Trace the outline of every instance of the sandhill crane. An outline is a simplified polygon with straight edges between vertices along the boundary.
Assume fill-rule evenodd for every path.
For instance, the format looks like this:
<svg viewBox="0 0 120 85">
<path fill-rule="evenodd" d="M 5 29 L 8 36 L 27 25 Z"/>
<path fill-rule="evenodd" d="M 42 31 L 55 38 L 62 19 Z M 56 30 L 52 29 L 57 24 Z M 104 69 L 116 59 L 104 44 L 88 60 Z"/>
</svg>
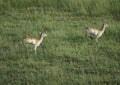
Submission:
<svg viewBox="0 0 120 85">
<path fill-rule="evenodd" d="M 33 44 L 34 46 L 35 54 L 36 56 L 36 52 L 38 45 L 39 47 L 42 42 L 44 37 L 48 35 L 45 33 L 38 32 L 40 33 L 40 36 L 37 38 L 35 38 L 31 36 L 27 36 L 23 38 L 24 44 L 25 46 L 25 43 Z"/>
<path fill-rule="evenodd" d="M 87 35 L 93 38 L 95 38 L 95 41 L 98 42 L 98 40 L 102 35 L 104 32 L 106 28 L 107 26 L 108 28 L 108 24 L 103 23 L 102 27 L 103 28 L 99 29 L 88 27 L 86 27 L 85 30 Z"/>
</svg>

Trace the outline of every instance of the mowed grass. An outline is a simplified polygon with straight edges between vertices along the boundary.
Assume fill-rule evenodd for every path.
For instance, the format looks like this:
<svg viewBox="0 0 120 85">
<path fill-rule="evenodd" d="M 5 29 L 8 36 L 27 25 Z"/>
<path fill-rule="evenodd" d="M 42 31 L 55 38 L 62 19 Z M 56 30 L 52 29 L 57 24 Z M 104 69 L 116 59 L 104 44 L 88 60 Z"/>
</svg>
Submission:
<svg viewBox="0 0 120 85">
<path fill-rule="evenodd" d="M 46 12 L 33 10 L 32 12 L 28 10 L 29 11 L 20 12 L 6 13 L 0 17 L 0 73 L 0 85 L 116 85 L 120 84 L 120 47 L 120 21 L 116 21 L 111 17 L 106 16 L 102 17 L 93 17 L 77 16 L 72 14 L 68 12 L 50 11 Z M 31 45 L 29 45 L 29 49 L 26 50 L 23 45 L 22 42 L 23 37 L 29 34 L 35 37 L 39 37 L 39 31 L 43 32 L 46 31 L 48 36 L 44 38 L 43 42 L 37 50 L 37 55 L 34 55 L 34 50 L 31 48 L 35 48 Z M 87 26 L 99 28 L 103 25 L 102 24 L 104 19 L 109 25 L 102 37 L 100 38 L 98 43 L 86 36 L 83 29 Z"/>
</svg>

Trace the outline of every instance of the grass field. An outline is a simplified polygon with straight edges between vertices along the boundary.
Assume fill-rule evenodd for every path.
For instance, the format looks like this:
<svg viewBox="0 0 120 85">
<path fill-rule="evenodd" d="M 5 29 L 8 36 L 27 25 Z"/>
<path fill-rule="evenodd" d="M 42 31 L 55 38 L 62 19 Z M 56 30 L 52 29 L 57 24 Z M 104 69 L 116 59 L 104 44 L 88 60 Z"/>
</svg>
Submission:
<svg viewBox="0 0 120 85">
<path fill-rule="evenodd" d="M 59 10 L 51 10 L 45 11 L 39 8 L 31 8 L 23 9 L 18 10 L 3 10 L 0 14 L 0 71 L 0 85 L 119 85 L 120 83 L 120 26 L 120 21 L 114 17 L 118 15 L 114 16 L 109 14 L 104 16 L 100 16 L 76 15 L 76 12 L 63 11 Z M 33 35 L 34 37 L 38 37 L 39 30 L 42 32 L 47 31 L 48 36 L 44 38 L 43 42 L 40 47 L 38 47 L 37 51 L 37 55 L 34 55 L 34 51 L 32 50 L 33 46 L 29 44 L 29 49 L 26 50 L 23 45 L 22 42 L 23 37 L 29 34 Z M 102 37 L 100 38 L 98 43 L 86 36 L 83 29 L 87 26 L 99 28 L 103 25 L 102 24 L 104 19 L 109 25 Z M 5 5 L 0 5 L 3 6 Z"/>
</svg>

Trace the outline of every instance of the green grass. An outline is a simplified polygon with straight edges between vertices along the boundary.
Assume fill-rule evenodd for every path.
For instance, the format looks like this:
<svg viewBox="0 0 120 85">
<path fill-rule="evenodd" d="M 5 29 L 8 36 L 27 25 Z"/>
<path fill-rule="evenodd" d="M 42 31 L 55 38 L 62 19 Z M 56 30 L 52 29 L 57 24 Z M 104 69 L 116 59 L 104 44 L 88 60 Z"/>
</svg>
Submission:
<svg viewBox="0 0 120 85">
<path fill-rule="evenodd" d="M 7 11 L 21 10 L 26 8 L 27 9 L 31 8 L 35 9 L 36 8 L 45 10 L 43 11 L 54 10 L 59 10 L 71 12 L 74 12 L 74 14 L 79 15 L 96 16 L 112 15 L 113 16 L 117 19 L 119 18 L 120 20 L 120 15 L 119 17 L 120 11 L 120 0 L 113 0 L 115 1 L 111 0 L 75 0 L 77 1 L 71 0 L 0 0 L 0 11 L 1 9 L 0 13 L 4 14 Z"/>
<path fill-rule="evenodd" d="M 119 10 L 119 5 L 118 0 L 114 0 L 114 2 L 108 2 L 108 0 L 103 1 L 101 0 L 98 1 L 94 0 L 78 0 L 75 2 L 72 0 L 55 0 L 53 3 L 53 0 L 18 0 L 20 1 L 14 0 L 0 0 L 0 10 L 1 8 L 0 17 L 0 85 L 120 85 L 120 64 L 119 59 L 120 61 L 120 31 Z M 40 47 L 38 47 L 37 51 L 37 55 L 34 55 L 34 51 L 32 50 L 33 46 L 29 45 L 30 49 L 25 49 L 22 43 L 23 37 L 29 34 L 35 37 L 39 37 L 38 36 L 39 31 L 47 31 L 48 36 L 44 38 L 43 42 Z M 85 26 L 95 27 L 99 29 L 103 22 L 104 19 L 109 25 L 102 37 L 100 38 L 98 43 L 95 43 L 95 41 L 90 39 L 89 37 L 85 35 L 84 30 Z M 95 4 L 96 10 L 93 5 L 93 4 Z M 100 4 L 105 3 L 103 6 Z M 105 9 L 101 8 L 105 6 Z M 105 5 L 107 3 L 109 4 Z M 111 5 L 111 7 L 108 6 Z"/>
<path fill-rule="evenodd" d="M 32 12 L 28 11 L 20 12 L 7 13 L 4 15 L 0 16 L 0 23 L 1 21 L 0 30 L 0 76 L 1 74 L 0 81 L 0 85 L 108 85 L 106 84 L 112 85 L 116 85 L 120 83 L 120 61 L 119 63 L 120 57 L 120 22 L 115 20 L 111 17 L 107 16 L 103 17 L 92 17 L 76 16 L 69 12 L 53 11 L 49 11 L 45 13 L 43 11 L 39 11 L 33 10 Z M 37 37 L 39 31 L 47 31 L 48 36 L 44 38 L 44 40 L 40 47 L 37 50 L 37 55 L 34 55 L 34 51 L 30 49 L 26 50 L 22 43 L 22 39 L 25 35 L 30 34 Z M 102 37 L 100 38 L 98 43 L 95 43 L 93 39 L 92 41 L 89 37 L 85 36 L 84 29 L 87 26 L 95 27 L 100 28 L 102 24 L 102 19 L 106 19 L 106 23 L 107 21 L 109 25 Z"/>
</svg>

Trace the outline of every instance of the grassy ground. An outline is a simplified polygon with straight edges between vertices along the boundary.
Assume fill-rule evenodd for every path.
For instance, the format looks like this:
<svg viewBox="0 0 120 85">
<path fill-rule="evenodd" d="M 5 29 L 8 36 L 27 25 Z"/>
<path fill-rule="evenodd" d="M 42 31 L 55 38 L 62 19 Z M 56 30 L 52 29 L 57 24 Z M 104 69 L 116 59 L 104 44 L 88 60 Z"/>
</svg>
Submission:
<svg viewBox="0 0 120 85">
<path fill-rule="evenodd" d="M 21 12 L 4 12 L 4 15 L 1 14 L 0 19 L 0 77 L 0 85 L 116 85 L 120 84 L 120 61 L 119 63 L 120 57 L 120 21 L 115 20 L 109 16 L 93 17 L 77 16 L 69 12 L 53 11 L 49 11 L 45 12 L 36 10 L 28 10 Z M 30 34 L 36 37 L 38 36 L 39 31 L 47 31 L 48 36 L 44 38 L 44 40 L 40 47 L 37 50 L 37 55 L 34 55 L 34 51 L 31 49 L 25 49 L 22 43 L 22 39 L 25 35 Z M 104 19 L 109 25 L 102 37 L 100 38 L 98 43 L 95 43 L 93 39 L 92 41 L 89 37 L 85 36 L 84 29 L 87 25 L 88 26 L 100 28 L 103 22 Z M 32 45 L 28 46 L 32 48 Z"/>
<path fill-rule="evenodd" d="M 120 15 L 119 17 L 120 11 L 120 0 L 75 0 L 77 1 L 71 0 L 0 0 L 0 11 L 1 9 L 0 13 L 5 11 L 6 9 L 6 11 L 10 10 L 13 11 L 11 10 L 16 10 L 23 9 L 31 7 L 33 8 L 35 7 L 46 10 L 47 12 L 48 10 L 46 9 L 53 9 L 53 8 L 57 10 L 63 10 L 61 11 L 65 10 L 64 11 L 74 12 L 78 15 L 96 16 L 107 15 L 112 15 L 116 18 L 118 19 L 119 18 L 120 20 Z"/>
</svg>

